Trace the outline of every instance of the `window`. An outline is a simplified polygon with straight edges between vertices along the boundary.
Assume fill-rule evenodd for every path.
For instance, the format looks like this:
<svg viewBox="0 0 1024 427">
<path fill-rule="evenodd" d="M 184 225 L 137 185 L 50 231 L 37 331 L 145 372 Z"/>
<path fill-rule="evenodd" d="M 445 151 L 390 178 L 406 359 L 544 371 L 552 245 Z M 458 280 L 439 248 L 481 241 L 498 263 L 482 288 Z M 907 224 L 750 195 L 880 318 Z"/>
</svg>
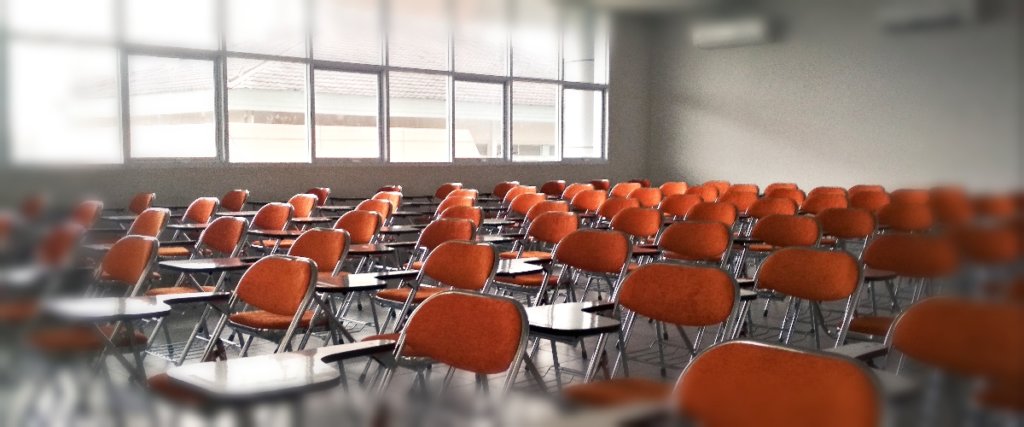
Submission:
<svg viewBox="0 0 1024 427">
<path fill-rule="evenodd" d="M 500 84 L 456 81 L 454 88 L 454 122 L 455 158 L 502 158 L 504 142 L 504 85 Z"/>
<path fill-rule="evenodd" d="M 537 83 L 523 83 L 515 82 L 512 87 L 513 108 L 512 151 L 514 161 L 558 161 L 560 157 L 558 146 L 558 133 L 557 129 L 558 109 L 556 108 L 558 95 L 558 86 L 553 84 Z"/>
<path fill-rule="evenodd" d="M 448 54 L 449 36 L 446 0 L 391 0 L 390 5 L 391 15 L 389 41 L 389 65 L 415 68 L 444 70 L 449 69 Z"/>
<path fill-rule="evenodd" d="M 563 111 L 563 141 L 565 158 L 598 158 L 602 157 L 603 133 L 603 94 L 599 91 L 566 89 L 564 92 Z"/>
<path fill-rule="evenodd" d="M 228 107 L 229 161 L 238 163 L 257 162 L 275 163 L 292 162 L 310 162 L 310 152 L 305 124 L 306 108 L 305 81 L 305 66 L 299 63 L 267 61 L 229 58 L 227 63 Z"/>
<path fill-rule="evenodd" d="M 113 0 L 7 0 L 8 21 L 12 31 L 22 34 L 67 36 L 83 39 L 110 39 L 114 33 L 114 15 Z"/>
<path fill-rule="evenodd" d="M 367 74 L 317 70 L 314 77 L 316 124 L 316 157 L 321 158 L 378 158 L 380 154 L 380 139 L 378 119 L 378 77 L 374 74 Z"/>
<path fill-rule="evenodd" d="M 117 59 L 115 49 L 59 45 L 31 42 L 15 42 L 10 45 L 7 88 L 10 105 L 18 107 L 8 109 L 10 128 L 10 152 L 12 161 L 19 164 L 93 164 L 118 163 L 122 161 L 122 141 L 118 132 Z"/>
<path fill-rule="evenodd" d="M 456 6 L 454 30 L 454 58 L 455 70 L 461 72 L 503 76 L 507 74 L 507 48 L 508 30 L 505 0 L 460 0 Z"/>
<path fill-rule="evenodd" d="M 390 159 L 394 162 L 448 162 L 451 158 L 451 148 L 447 123 L 447 91 L 448 78 L 440 75 L 393 72 L 389 75 L 390 115 Z"/>
<path fill-rule="evenodd" d="M 131 129 L 131 157 L 138 158 L 213 158 L 217 155 L 216 142 L 213 62 L 207 61 L 149 57 L 132 57 L 129 62 L 129 81 Z"/>
<path fill-rule="evenodd" d="M 566 8 L 566 15 L 563 35 L 563 71 L 565 80 L 576 82 L 601 83 L 606 82 L 607 56 L 608 16 L 593 8 L 574 5 Z"/>
<path fill-rule="evenodd" d="M 380 64 L 382 59 L 381 32 L 381 3 L 377 0 L 316 0 L 315 4 L 313 46 L 314 57 L 318 59 L 370 64 Z"/>
<path fill-rule="evenodd" d="M 552 79 L 558 79 L 559 44 L 558 15 L 555 0 L 520 0 L 516 5 L 516 18 L 512 34 L 513 76 Z"/>
<path fill-rule="evenodd" d="M 125 22 L 128 41 L 152 45 L 206 49 L 217 49 L 217 35 L 215 15 L 215 0 L 127 0 L 125 4 L 126 10 Z"/>
<path fill-rule="evenodd" d="M 289 0 L 227 0 L 227 18 L 226 37 L 228 50 L 232 51 L 287 56 L 305 56 L 304 17 L 303 1 Z"/>
</svg>

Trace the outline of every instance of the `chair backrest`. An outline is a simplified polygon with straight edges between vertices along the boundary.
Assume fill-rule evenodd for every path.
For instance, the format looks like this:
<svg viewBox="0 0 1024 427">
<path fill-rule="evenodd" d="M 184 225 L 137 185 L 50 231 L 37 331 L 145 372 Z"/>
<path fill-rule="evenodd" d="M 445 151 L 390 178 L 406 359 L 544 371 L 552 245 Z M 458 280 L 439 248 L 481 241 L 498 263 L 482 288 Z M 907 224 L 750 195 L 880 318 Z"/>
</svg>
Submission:
<svg viewBox="0 0 1024 427">
<path fill-rule="evenodd" d="M 236 255 L 241 246 L 249 222 L 245 218 L 237 217 L 225 216 L 216 219 L 209 224 L 199 236 L 197 246 L 209 248 L 223 256 L 232 256 Z"/>
<path fill-rule="evenodd" d="M 677 182 L 665 182 L 659 187 L 664 197 L 668 197 L 674 195 L 679 195 L 686 194 L 688 187 L 686 182 L 679 181 Z"/>
<path fill-rule="evenodd" d="M 331 192 L 330 188 L 326 187 L 314 187 L 307 190 L 306 193 L 316 196 L 316 206 L 324 206 L 327 202 L 329 198 Z"/>
<path fill-rule="evenodd" d="M 570 201 L 579 193 L 583 191 L 591 190 L 595 189 L 594 185 L 590 184 L 578 183 L 572 183 L 566 187 L 561 196 L 562 200 Z"/>
<path fill-rule="evenodd" d="M 462 188 L 462 183 L 445 183 L 438 187 L 434 194 L 434 199 L 443 199 L 448 196 L 449 193 L 458 189 Z"/>
<path fill-rule="evenodd" d="M 654 263 L 641 266 L 627 276 L 619 288 L 616 300 L 623 307 L 645 317 L 674 325 L 696 327 L 724 324 L 730 317 L 738 297 L 738 287 L 730 275 L 718 267 L 697 266 L 663 263 Z"/>
<path fill-rule="evenodd" d="M 898 233 L 876 236 L 868 245 L 863 254 L 864 265 L 877 269 L 891 271 L 900 276 L 906 277 L 927 279 L 943 277 L 953 274 L 959 266 L 959 261 L 955 245 L 950 239 L 945 237 Z"/>
<path fill-rule="evenodd" d="M 536 187 L 523 185 L 517 185 L 506 192 L 502 199 L 502 203 L 506 204 L 510 204 L 514 199 L 521 195 L 526 194 L 536 193 Z"/>
<path fill-rule="evenodd" d="M 266 204 L 258 210 L 252 221 L 251 226 L 256 229 L 267 230 L 283 230 L 289 223 L 294 215 L 294 208 L 291 204 L 275 202 Z"/>
<path fill-rule="evenodd" d="M 1012 195 L 1008 194 L 997 194 L 995 195 L 985 195 L 977 197 L 973 202 L 974 209 L 978 216 L 989 219 L 1002 220 L 1009 219 L 1017 214 L 1016 202 Z"/>
<path fill-rule="evenodd" d="M 633 247 L 625 235 L 616 231 L 606 231 L 587 229 L 582 229 L 571 233 L 563 238 L 556 247 L 554 253 L 554 261 L 586 272 L 616 274 L 624 270 L 629 261 Z"/>
<path fill-rule="evenodd" d="M 765 187 L 764 191 L 764 195 L 766 196 L 774 190 L 779 189 L 799 189 L 799 186 L 795 183 L 784 183 L 779 182 L 775 183 L 772 183 Z"/>
<path fill-rule="evenodd" d="M 860 184 L 850 187 L 847 191 L 847 195 L 852 199 L 855 195 L 863 193 L 887 193 L 884 186 L 880 185 L 875 185 Z"/>
<path fill-rule="evenodd" d="M 48 199 L 46 195 L 42 193 L 35 193 L 29 195 L 24 198 L 19 206 L 18 211 L 21 217 L 29 221 L 34 221 L 40 219 L 45 212 L 48 204 Z"/>
<path fill-rule="evenodd" d="M 682 218 L 686 216 L 692 208 L 698 204 L 703 202 L 700 196 L 691 194 L 677 194 L 668 196 L 659 204 L 658 209 L 665 215 L 673 217 Z"/>
<path fill-rule="evenodd" d="M 92 228 L 101 216 L 103 208 L 103 204 L 101 201 L 93 200 L 88 200 L 80 203 L 73 209 L 70 216 L 70 220 L 78 224 L 87 229 Z"/>
<path fill-rule="evenodd" d="M 647 188 L 651 187 L 651 180 L 646 178 L 633 178 L 635 179 L 631 179 L 627 182 L 641 183 L 642 188 Z"/>
<path fill-rule="evenodd" d="M 929 203 L 930 199 L 930 193 L 928 190 L 920 189 L 897 189 L 890 194 L 891 199 L 893 204 L 916 204 L 925 205 Z"/>
<path fill-rule="evenodd" d="M 73 257 L 75 250 L 83 239 L 86 230 L 79 224 L 72 222 L 65 222 L 54 227 L 44 234 L 38 246 L 35 251 L 35 262 L 43 266 L 53 268 L 58 268 L 66 266 L 73 261 Z"/>
<path fill-rule="evenodd" d="M 766 426 L 793 426 L 872 427 L 882 425 L 883 404 L 879 387 L 867 369 L 854 360 L 834 355 L 751 341 L 732 341 L 717 345 L 701 353 L 683 372 L 675 388 L 674 399 L 682 415 L 697 425 L 743 427 Z M 735 396 L 752 396 L 744 401 L 744 410 L 737 410 L 734 402 Z"/>
<path fill-rule="evenodd" d="M 460 370 L 486 375 L 515 370 L 524 353 L 529 330 L 525 312 L 521 304 L 509 298 L 456 291 L 446 291 L 428 298 L 413 312 L 400 338 L 397 352 L 404 356 L 406 348 L 414 350 L 416 357 L 424 357 Z"/>
<path fill-rule="evenodd" d="M 759 219 L 772 215 L 796 215 L 798 211 L 798 206 L 795 202 L 788 198 L 770 197 L 765 197 L 756 201 L 746 210 L 746 214 L 752 218 Z"/>
<path fill-rule="evenodd" d="M 786 295 L 812 301 L 833 301 L 847 298 L 855 292 L 861 282 L 861 269 L 857 260 L 846 251 L 831 251 L 815 248 L 791 247 L 778 250 L 768 256 L 758 270 L 756 277 L 757 288 L 776 291 Z"/>
<path fill-rule="evenodd" d="M 707 202 L 712 202 L 716 201 L 720 194 L 717 188 L 710 186 L 706 186 L 702 185 L 688 188 L 685 194 L 691 195 L 695 195 L 701 198 L 702 201 Z"/>
<path fill-rule="evenodd" d="M 366 210 L 355 210 L 344 214 L 334 223 L 334 228 L 338 229 L 342 229 L 348 232 L 352 244 L 367 244 L 372 242 L 378 233 L 383 224 L 384 220 L 380 214 L 374 211 Z"/>
<path fill-rule="evenodd" d="M 798 205 L 802 205 L 806 198 L 805 192 L 797 188 L 784 188 L 777 188 L 766 191 L 765 196 L 767 198 L 785 198 L 791 200 Z"/>
<path fill-rule="evenodd" d="M 751 231 L 751 236 L 768 244 L 779 247 L 802 246 L 814 246 L 819 242 L 821 235 L 821 228 L 815 217 L 791 215 L 771 215 L 758 220 Z"/>
<path fill-rule="evenodd" d="M 439 216 L 440 219 L 463 219 L 471 221 L 475 227 L 481 227 L 484 217 L 483 208 L 472 206 L 453 206 L 442 212 Z"/>
<path fill-rule="evenodd" d="M 929 199 L 929 204 L 933 217 L 936 222 L 945 226 L 957 226 L 966 224 L 973 221 L 978 213 L 975 206 L 965 194 L 949 191 L 933 191 Z"/>
<path fill-rule="evenodd" d="M 138 215 L 147 209 L 151 207 L 156 195 L 155 193 L 137 193 L 130 201 L 128 207 L 128 211 Z"/>
<path fill-rule="evenodd" d="M 551 196 L 561 196 L 566 188 L 566 182 L 563 180 L 554 180 L 552 181 L 548 181 L 543 184 L 540 189 L 540 192 L 546 195 Z"/>
<path fill-rule="evenodd" d="M 315 228 L 304 232 L 294 242 L 288 252 L 289 256 L 302 257 L 313 260 L 320 272 L 333 272 L 337 270 L 347 254 L 350 243 L 349 233 L 342 229 L 333 229 Z"/>
<path fill-rule="evenodd" d="M 466 241 L 447 241 L 434 248 L 423 263 L 421 270 L 421 277 L 428 277 L 441 284 L 463 290 L 483 292 L 492 281 L 498 265 L 498 253 L 493 245 L 485 243 L 477 243 Z"/>
<path fill-rule="evenodd" d="M 719 264 L 725 259 L 731 247 L 732 234 L 729 228 L 722 223 L 710 221 L 682 221 L 671 225 L 659 236 L 658 247 L 666 252 L 666 257 L 680 260 L 696 262 L 711 262 Z"/>
<path fill-rule="evenodd" d="M 560 200 L 543 201 L 536 205 L 529 210 L 525 216 L 526 220 L 531 222 L 536 220 L 537 217 L 548 212 L 561 212 L 566 213 L 570 211 L 568 203 Z"/>
<path fill-rule="evenodd" d="M 632 191 L 628 194 L 627 198 L 635 199 L 639 201 L 641 207 L 650 208 L 658 207 L 663 197 L 660 188 L 644 187 Z"/>
<path fill-rule="evenodd" d="M 438 204 L 436 209 L 435 214 L 439 215 L 442 212 L 449 208 L 457 206 L 474 206 L 475 202 L 475 198 L 470 197 L 456 196 L 452 196 L 444 199 Z"/>
<path fill-rule="evenodd" d="M 397 192 L 402 193 L 403 191 L 403 186 L 398 184 L 388 184 L 390 185 L 385 185 L 377 189 L 378 192 Z"/>
<path fill-rule="evenodd" d="M 633 191 L 642 187 L 641 183 L 633 182 L 621 182 L 614 185 L 611 189 L 609 193 L 609 197 L 621 197 L 625 198 Z"/>
<path fill-rule="evenodd" d="M 890 204 L 891 199 L 888 193 L 882 192 L 863 191 L 859 192 L 851 192 L 849 203 L 849 207 L 863 209 L 867 210 L 877 215 L 881 209 Z"/>
<path fill-rule="evenodd" d="M 217 209 L 219 202 L 217 198 L 213 197 L 200 197 L 193 201 L 188 207 L 182 217 L 182 222 L 186 223 L 201 224 L 205 224 L 209 222 L 214 213 Z"/>
<path fill-rule="evenodd" d="M 643 240 L 652 238 L 660 231 L 663 220 L 663 215 L 657 210 L 652 208 L 636 207 L 624 209 L 613 217 L 610 223 L 611 229 L 625 233 L 634 238 Z"/>
<path fill-rule="evenodd" d="M 608 191 L 611 187 L 610 180 L 606 179 L 596 179 L 590 181 L 590 185 L 592 185 L 594 189 Z"/>
<path fill-rule="evenodd" d="M 519 185 L 519 181 L 507 181 L 496 184 L 492 191 L 492 194 L 499 199 L 503 199 L 506 193 L 511 189 Z"/>
<path fill-rule="evenodd" d="M 899 203 L 892 203 L 879 210 L 878 217 L 879 224 L 886 227 L 890 230 L 900 232 L 922 232 L 931 229 L 934 225 L 934 219 L 931 208 L 925 204 Z"/>
<path fill-rule="evenodd" d="M 599 217 L 609 220 L 624 209 L 641 206 L 639 200 L 630 198 L 616 197 L 610 197 L 601 204 L 596 213 L 597 213 Z"/>
<path fill-rule="evenodd" d="M 463 197 L 467 197 L 476 200 L 479 196 L 479 191 L 475 189 L 468 189 L 462 188 L 453 191 L 446 196 L 446 198 Z"/>
<path fill-rule="evenodd" d="M 848 207 L 848 202 L 844 188 L 842 194 L 835 192 L 820 192 L 816 194 L 809 195 L 800 207 L 800 211 L 806 213 L 815 215 L 827 209 L 842 208 Z"/>
<path fill-rule="evenodd" d="M 445 242 L 457 240 L 469 240 L 473 239 L 477 225 L 468 219 L 451 218 L 449 219 L 439 219 L 432 222 L 426 226 L 420 234 L 416 244 L 417 247 L 424 248 L 428 251 L 432 251 Z"/>
<path fill-rule="evenodd" d="M 736 208 L 732 204 L 712 202 L 703 202 L 694 206 L 685 217 L 686 220 L 707 221 L 716 221 L 724 224 L 729 227 L 732 227 L 736 220 L 738 215 Z"/>
<path fill-rule="evenodd" d="M 250 193 L 248 189 L 235 189 L 226 193 L 222 198 L 221 206 L 228 211 L 239 211 L 243 210 Z"/>
<path fill-rule="evenodd" d="M 759 198 L 757 193 L 748 191 L 738 191 L 730 188 L 726 193 L 719 197 L 718 202 L 731 204 L 736 207 L 737 211 L 744 212 L 752 206 Z"/>
<path fill-rule="evenodd" d="M 122 238 L 113 244 L 102 260 L 99 267 L 99 275 L 100 279 L 117 281 L 136 289 L 145 279 L 155 262 L 159 246 L 157 239 L 149 236 L 130 235 Z"/>
<path fill-rule="evenodd" d="M 571 199 L 570 204 L 573 209 L 586 212 L 596 212 L 608 197 L 606 190 L 586 190 L 577 194 Z"/>
<path fill-rule="evenodd" d="M 292 205 L 294 209 L 293 213 L 294 217 L 301 218 L 309 217 L 317 204 L 318 196 L 311 194 L 297 194 L 288 199 L 288 204 Z"/>
<path fill-rule="evenodd" d="M 575 213 L 565 212 L 549 212 L 541 213 L 531 221 L 526 235 L 537 241 L 549 244 L 557 244 L 565 237 L 579 228 L 579 221 L 576 215 Z"/>
<path fill-rule="evenodd" d="M 401 192 L 387 191 L 380 191 L 373 195 L 371 199 L 380 200 L 384 200 L 390 202 L 392 206 L 391 211 L 393 212 L 398 210 L 401 204 L 402 198 L 403 196 Z"/>
<path fill-rule="evenodd" d="M 760 196 L 760 187 L 756 184 L 732 184 L 729 188 L 725 193 L 734 192 L 739 192 L 752 193 L 755 195 Z"/>
<path fill-rule="evenodd" d="M 1009 225 L 986 225 L 963 226 L 957 229 L 952 233 L 955 242 L 965 260 L 981 265 L 996 265 L 1014 263 L 1022 258 L 1022 237 L 1018 231 Z"/>
<path fill-rule="evenodd" d="M 702 186 L 707 186 L 712 187 L 716 189 L 718 195 L 724 194 L 730 187 L 731 183 L 727 181 L 721 180 L 710 180 L 712 181 L 707 181 L 702 184 Z"/>
<path fill-rule="evenodd" d="M 808 198 L 819 195 L 832 195 L 841 196 L 845 198 L 848 196 L 847 190 L 845 188 L 833 186 L 822 186 L 813 188 L 807 195 Z"/>
<path fill-rule="evenodd" d="M 542 193 L 527 193 L 525 194 L 520 194 L 513 199 L 511 201 L 509 205 L 509 211 L 523 217 L 535 206 L 546 201 L 547 196 Z"/>
<path fill-rule="evenodd" d="M 158 237 L 163 231 L 170 218 L 171 214 L 169 210 L 164 208 L 150 208 L 145 210 L 136 217 L 126 234 L 133 235 L 141 235 L 154 237 Z"/>
<path fill-rule="evenodd" d="M 307 304 L 315 287 L 317 276 L 317 265 L 312 259 L 283 255 L 271 255 L 261 259 L 248 268 L 239 280 L 235 293 L 237 298 L 256 309 L 284 316 L 293 316 Z"/>
<path fill-rule="evenodd" d="M 875 217 L 870 211 L 862 209 L 852 208 L 835 208 L 825 210 L 816 215 L 816 217 L 822 229 L 822 234 L 834 237 L 840 239 L 865 239 L 871 236 L 876 232 L 877 224 Z"/>
<path fill-rule="evenodd" d="M 372 199 L 362 201 L 358 204 L 355 210 L 360 211 L 368 211 L 377 213 L 386 221 L 394 211 L 392 203 L 388 200 Z"/>
</svg>

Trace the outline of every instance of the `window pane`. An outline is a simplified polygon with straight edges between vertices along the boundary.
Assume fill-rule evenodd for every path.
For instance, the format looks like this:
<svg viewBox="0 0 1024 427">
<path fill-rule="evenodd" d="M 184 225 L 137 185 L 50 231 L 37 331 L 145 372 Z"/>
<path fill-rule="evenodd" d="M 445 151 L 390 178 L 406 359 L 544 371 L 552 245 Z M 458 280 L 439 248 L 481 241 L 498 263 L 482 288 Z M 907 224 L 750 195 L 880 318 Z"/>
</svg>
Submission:
<svg viewBox="0 0 1024 427">
<path fill-rule="evenodd" d="M 450 140 L 447 125 L 447 76 L 394 72 L 389 74 L 390 110 L 390 159 L 394 162 L 446 162 L 450 160 Z"/>
<path fill-rule="evenodd" d="M 315 31 L 313 39 L 314 47 L 314 57 L 320 59 L 373 64 L 379 64 L 381 60 L 380 2 L 376 0 L 316 0 L 314 19 Z"/>
<path fill-rule="evenodd" d="M 303 26 L 303 2 L 294 0 L 228 0 L 226 38 L 228 50 L 232 51 L 294 56 L 305 56 L 305 41 Z"/>
<path fill-rule="evenodd" d="M 564 94 L 563 141 L 565 158 L 600 158 L 602 153 L 603 99 L 601 92 L 595 91 L 566 89 Z"/>
<path fill-rule="evenodd" d="M 565 80 L 582 82 L 605 83 L 607 79 L 607 57 L 608 29 L 609 21 L 604 13 L 584 5 L 579 5 L 566 9 L 566 23 L 563 41 L 563 69 Z"/>
<path fill-rule="evenodd" d="M 513 43 L 513 75 L 519 76 L 554 79 L 558 78 L 558 66 L 559 30 L 557 8 L 554 0 L 521 0 L 516 2 L 516 19 L 512 37 Z"/>
<path fill-rule="evenodd" d="M 429 69 L 448 69 L 448 27 L 445 0 L 392 0 L 390 8 L 391 12 L 391 19 L 389 41 L 389 60 L 391 65 Z"/>
<path fill-rule="evenodd" d="M 132 57 L 129 63 L 129 82 L 131 125 L 131 157 L 136 158 L 163 158 L 174 157 L 183 158 L 216 157 L 216 137 L 214 107 L 213 65 L 211 61 L 188 60 L 170 58 Z"/>
<path fill-rule="evenodd" d="M 214 10 L 214 2 L 210 0 L 127 0 L 126 5 L 126 16 L 127 36 L 131 42 L 166 46 L 213 49 L 217 48 L 216 24 Z"/>
<path fill-rule="evenodd" d="M 317 158 L 380 158 L 380 152 L 378 122 L 378 75 L 317 70 L 315 74 L 315 83 Z"/>
<path fill-rule="evenodd" d="M 229 158 L 230 162 L 310 162 L 310 155 L 305 124 L 306 103 L 305 82 L 305 65 L 296 63 L 250 60 L 230 58 L 227 63 L 228 73 Z"/>
<path fill-rule="evenodd" d="M 527 83 L 518 83 L 513 83 L 513 161 L 558 161 L 560 156 L 557 143 L 557 108 L 558 86 L 553 84 Z"/>
<path fill-rule="evenodd" d="M 506 75 L 507 49 L 506 0 L 462 0 L 457 3 L 454 44 L 455 70 L 462 72 L 496 75 Z"/>
<path fill-rule="evenodd" d="M 74 0 L 8 0 L 9 24 L 12 30 L 25 33 L 52 34 L 90 38 L 94 37 L 105 38 L 112 36 L 114 25 L 113 0 L 94 0 L 90 1 Z"/>
<path fill-rule="evenodd" d="M 504 86 L 500 84 L 481 83 L 456 81 L 454 89 L 455 105 L 454 125 L 455 129 L 455 158 L 501 158 L 503 154 L 504 128 L 503 123 L 503 98 Z"/>
<path fill-rule="evenodd" d="M 10 46 L 8 68 L 9 78 L 7 87 L 10 105 L 18 107 L 8 109 L 11 137 L 11 160 L 19 164 L 72 164 L 121 163 L 122 157 L 119 129 L 117 87 L 117 57 L 114 49 L 77 46 L 59 46 L 27 42 L 13 42 Z"/>
</svg>

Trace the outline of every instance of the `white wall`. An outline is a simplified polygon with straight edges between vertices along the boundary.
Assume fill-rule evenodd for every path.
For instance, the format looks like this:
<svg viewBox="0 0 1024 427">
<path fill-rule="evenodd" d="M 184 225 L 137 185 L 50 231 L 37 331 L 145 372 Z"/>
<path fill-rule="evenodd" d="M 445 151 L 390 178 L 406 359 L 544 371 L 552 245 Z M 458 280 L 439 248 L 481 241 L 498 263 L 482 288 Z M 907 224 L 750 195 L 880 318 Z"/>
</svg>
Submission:
<svg viewBox="0 0 1024 427">
<path fill-rule="evenodd" d="M 201 195 L 220 196 L 230 188 L 250 188 L 254 200 L 282 199 L 313 186 L 330 186 L 334 195 L 367 196 L 383 184 L 401 183 L 407 194 L 431 194 L 440 183 L 457 180 L 483 191 L 490 191 L 495 183 L 511 179 L 538 185 L 549 179 L 582 180 L 608 178 L 617 181 L 644 175 L 648 129 L 647 79 L 649 43 L 647 22 L 639 18 L 622 17 L 617 20 L 611 48 L 609 107 L 609 161 L 597 164 L 459 165 L 420 166 L 388 165 L 367 166 L 287 165 L 262 166 L 189 164 L 150 166 L 126 166 L 92 169 L 62 170 L 0 170 L 0 205 L 14 203 L 29 191 L 47 190 L 59 198 L 66 194 L 72 197 L 85 193 L 100 195 L 111 206 L 122 207 L 133 193 L 144 191 L 157 192 L 158 204 L 184 204 Z"/>
<path fill-rule="evenodd" d="M 891 188 L 957 181 L 973 187 L 996 188 L 1021 185 L 1022 144 L 1020 8 L 1015 0 L 998 0 L 990 22 L 963 27 L 895 34 L 882 30 L 874 17 L 881 0 L 769 0 L 760 2 L 784 23 L 781 39 L 771 44 L 708 50 L 694 48 L 689 42 L 685 15 L 661 18 L 652 38 L 650 172 L 658 180 L 683 179 L 693 182 L 716 179 L 765 184 L 776 181 L 795 181 L 804 186 L 880 183 Z"/>
</svg>

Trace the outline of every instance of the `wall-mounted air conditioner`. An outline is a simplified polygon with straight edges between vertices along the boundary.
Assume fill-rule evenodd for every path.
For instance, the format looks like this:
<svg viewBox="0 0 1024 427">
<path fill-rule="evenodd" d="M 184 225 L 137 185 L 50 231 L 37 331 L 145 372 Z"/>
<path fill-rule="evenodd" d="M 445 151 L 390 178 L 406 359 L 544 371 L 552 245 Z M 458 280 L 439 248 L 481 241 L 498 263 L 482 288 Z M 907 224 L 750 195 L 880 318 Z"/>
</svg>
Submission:
<svg viewBox="0 0 1024 427">
<path fill-rule="evenodd" d="M 694 46 L 705 49 L 742 46 L 767 43 L 772 41 L 773 37 L 772 21 L 763 15 L 730 18 L 721 18 L 701 20 L 691 23 L 690 32 L 691 41 Z"/>
<path fill-rule="evenodd" d="M 884 29 L 892 31 L 901 31 L 942 27 L 953 27 L 977 21 L 979 16 L 979 0 L 890 0 L 882 5 L 877 11 L 877 18 Z"/>
</svg>

